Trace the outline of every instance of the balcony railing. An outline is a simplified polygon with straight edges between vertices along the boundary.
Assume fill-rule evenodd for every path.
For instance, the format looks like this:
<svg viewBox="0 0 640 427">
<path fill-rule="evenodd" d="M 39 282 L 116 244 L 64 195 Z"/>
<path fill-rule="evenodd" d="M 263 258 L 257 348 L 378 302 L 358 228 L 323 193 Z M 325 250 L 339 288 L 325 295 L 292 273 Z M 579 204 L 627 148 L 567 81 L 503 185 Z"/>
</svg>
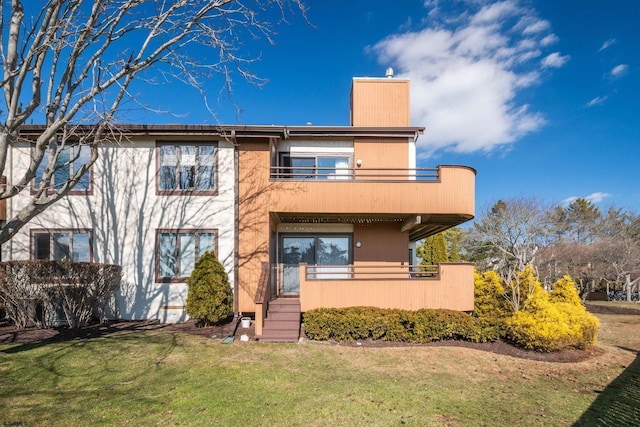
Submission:
<svg viewBox="0 0 640 427">
<path fill-rule="evenodd" d="M 276 180 L 347 180 L 368 181 L 372 182 L 379 181 L 406 181 L 410 180 L 429 181 L 437 181 L 439 178 L 438 168 L 414 168 L 410 169 L 402 168 L 344 168 L 322 167 L 308 168 L 292 167 L 272 166 L 270 178 Z"/>
<path fill-rule="evenodd" d="M 414 265 L 402 264 L 398 265 L 384 264 L 376 264 L 372 265 L 306 265 L 306 280 L 342 280 L 346 279 L 353 280 L 382 280 L 413 279 L 436 278 L 438 275 L 438 266 L 434 265 Z"/>
<path fill-rule="evenodd" d="M 437 266 L 407 265 L 375 262 L 361 265 L 339 266 L 329 266 L 301 265 L 299 274 L 301 307 L 303 311 L 324 307 L 340 307 L 367 306 L 413 310 L 424 308 L 433 308 L 463 311 L 471 311 L 474 307 L 474 265 L 466 263 L 441 264 Z"/>
</svg>

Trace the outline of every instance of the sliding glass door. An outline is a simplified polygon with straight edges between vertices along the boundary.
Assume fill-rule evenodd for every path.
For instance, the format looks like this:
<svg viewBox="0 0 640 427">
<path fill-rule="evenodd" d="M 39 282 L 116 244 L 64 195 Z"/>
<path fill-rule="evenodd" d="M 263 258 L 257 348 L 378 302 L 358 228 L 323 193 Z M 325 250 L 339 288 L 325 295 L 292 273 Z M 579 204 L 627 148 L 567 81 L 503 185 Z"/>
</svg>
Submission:
<svg viewBox="0 0 640 427">
<path fill-rule="evenodd" d="M 280 257 L 279 262 L 283 267 L 282 282 L 280 289 L 280 295 L 295 296 L 299 295 L 299 264 L 304 263 L 313 266 L 328 266 L 323 268 L 316 267 L 314 275 L 318 279 L 336 279 L 348 277 L 350 271 L 347 266 L 351 263 L 352 255 L 351 235 L 285 235 L 280 236 Z"/>
</svg>

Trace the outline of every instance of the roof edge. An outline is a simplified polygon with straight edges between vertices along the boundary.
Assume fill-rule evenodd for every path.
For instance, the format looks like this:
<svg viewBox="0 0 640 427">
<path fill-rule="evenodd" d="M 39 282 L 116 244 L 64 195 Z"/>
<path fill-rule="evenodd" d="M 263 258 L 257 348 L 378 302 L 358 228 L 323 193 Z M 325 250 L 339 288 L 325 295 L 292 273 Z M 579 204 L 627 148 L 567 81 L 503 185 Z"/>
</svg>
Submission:
<svg viewBox="0 0 640 427">
<path fill-rule="evenodd" d="M 114 127 L 124 133 L 132 136 L 139 135 L 178 135 L 182 134 L 189 135 L 197 134 L 202 135 L 215 135 L 223 137 L 273 137 L 285 139 L 291 137 L 334 137 L 338 136 L 363 137 L 416 137 L 424 133 L 425 127 L 406 127 L 400 126 L 394 127 L 356 126 L 295 126 L 273 125 L 200 125 L 178 124 L 122 124 Z M 24 135 L 37 135 L 45 129 L 45 125 L 22 125 L 20 133 Z M 92 125 L 79 125 L 75 128 L 80 132 L 93 129 Z"/>
</svg>

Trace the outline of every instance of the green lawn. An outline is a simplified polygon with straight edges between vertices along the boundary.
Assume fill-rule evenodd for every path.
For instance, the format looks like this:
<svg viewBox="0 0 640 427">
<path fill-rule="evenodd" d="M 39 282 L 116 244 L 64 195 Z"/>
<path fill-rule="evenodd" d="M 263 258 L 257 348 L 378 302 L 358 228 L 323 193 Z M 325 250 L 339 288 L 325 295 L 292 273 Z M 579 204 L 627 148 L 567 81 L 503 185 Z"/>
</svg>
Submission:
<svg viewBox="0 0 640 427">
<path fill-rule="evenodd" d="M 587 361 L 575 364 L 535 362 L 457 347 L 408 347 L 386 348 L 352 347 L 313 343 L 298 344 L 234 343 L 226 346 L 216 340 L 161 331 L 129 333 L 98 338 L 43 345 L 0 345 L 0 425 L 49 426 L 177 426 L 240 425 L 244 426 L 301 425 L 331 426 L 340 425 L 501 426 L 545 426 L 598 425 L 597 419 L 607 420 L 608 425 L 640 425 L 640 414 L 637 403 L 640 392 L 640 315 L 599 315 L 602 325 L 599 346 L 603 353 Z"/>
<path fill-rule="evenodd" d="M 593 305 L 598 305 L 608 307 L 617 307 L 633 309 L 640 310 L 640 303 L 636 302 L 616 301 L 588 301 L 588 304 Z"/>
</svg>

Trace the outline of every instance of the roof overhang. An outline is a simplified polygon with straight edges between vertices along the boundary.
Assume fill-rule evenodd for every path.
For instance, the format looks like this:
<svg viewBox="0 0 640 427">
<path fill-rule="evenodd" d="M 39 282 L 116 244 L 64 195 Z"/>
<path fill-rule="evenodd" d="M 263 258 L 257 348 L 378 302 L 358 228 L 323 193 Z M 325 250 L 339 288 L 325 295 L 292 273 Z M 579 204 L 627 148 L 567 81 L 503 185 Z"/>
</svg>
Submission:
<svg viewBox="0 0 640 427">
<path fill-rule="evenodd" d="M 330 224 L 349 224 L 364 225 L 387 224 L 395 224 L 399 227 L 401 232 L 405 232 L 409 233 L 409 241 L 415 241 L 420 240 L 448 229 L 463 223 L 473 218 L 471 215 L 457 214 L 420 214 L 416 215 L 396 214 L 377 214 L 373 213 L 345 214 L 307 213 L 277 212 L 273 212 L 272 215 L 280 223 Z"/>
<path fill-rule="evenodd" d="M 156 125 L 148 124 L 126 124 L 112 126 L 110 133 L 119 132 L 127 136 L 176 136 L 180 135 L 199 136 L 215 136 L 228 139 L 247 138 L 276 138 L 281 139 L 298 138 L 359 137 L 379 138 L 383 137 L 396 138 L 412 138 L 416 140 L 418 136 L 424 133 L 424 127 L 398 127 L 344 126 L 294 126 L 272 125 L 208 125 L 164 124 Z M 38 136 L 46 129 L 46 125 L 23 125 L 20 130 L 22 136 Z M 94 126 L 88 125 L 71 126 L 76 133 L 89 132 L 94 130 Z"/>
</svg>

